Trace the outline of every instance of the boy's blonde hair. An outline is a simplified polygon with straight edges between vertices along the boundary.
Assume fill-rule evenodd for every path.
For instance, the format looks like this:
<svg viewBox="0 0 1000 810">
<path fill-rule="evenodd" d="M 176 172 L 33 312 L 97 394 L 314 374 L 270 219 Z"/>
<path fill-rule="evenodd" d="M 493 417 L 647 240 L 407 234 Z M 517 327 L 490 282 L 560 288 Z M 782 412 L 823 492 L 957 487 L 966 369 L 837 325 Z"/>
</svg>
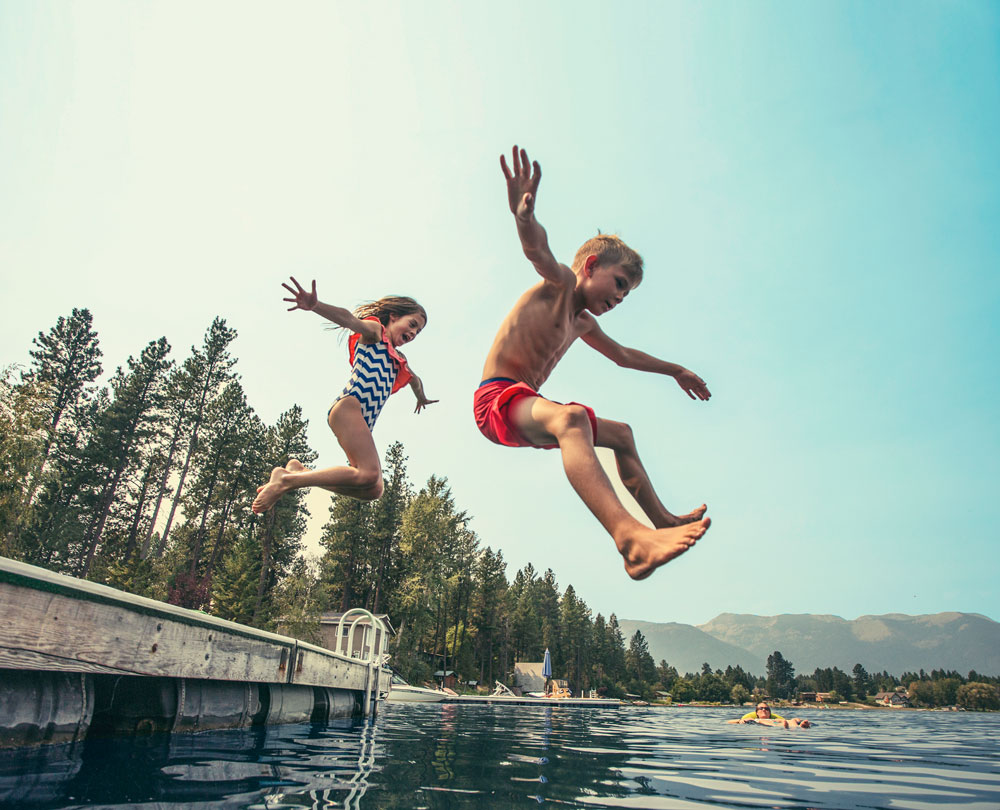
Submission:
<svg viewBox="0 0 1000 810">
<path fill-rule="evenodd" d="M 641 282 L 643 275 L 643 261 L 640 255 L 632 249 L 617 235 L 600 233 L 586 241 L 578 250 L 575 255 L 572 268 L 575 272 L 582 266 L 589 255 L 597 255 L 598 264 L 620 264 L 636 287 Z"/>
<path fill-rule="evenodd" d="M 412 314 L 421 314 L 426 325 L 428 320 L 426 310 L 412 298 L 404 296 L 387 296 L 377 300 L 363 304 L 355 309 L 353 314 L 360 319 L 373 316 L 377 318 L 383 326 L 387 326 L 392 315 L 399 317 Z"/>
</svg>

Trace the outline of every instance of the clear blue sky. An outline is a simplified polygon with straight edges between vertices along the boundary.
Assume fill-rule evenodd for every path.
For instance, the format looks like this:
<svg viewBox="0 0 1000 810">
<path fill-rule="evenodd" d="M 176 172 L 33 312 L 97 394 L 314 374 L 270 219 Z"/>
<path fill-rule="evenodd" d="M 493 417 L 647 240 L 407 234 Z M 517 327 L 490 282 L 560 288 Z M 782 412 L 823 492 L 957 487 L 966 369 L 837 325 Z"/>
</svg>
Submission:
<svg viewBox="0 0 1000 810">
<path fill-rule="evenodd" d="M 1000 6 L 990 2 L 579 2 L 469 4 L 432 2 L 359 3 L 11 2 L 0 5 L 0 364 L 27 361 L 31 337 L 77 306 L 92 309 L 109 371 L 162 334 L 182 359 L 216 314 L 240 331 L 235 351 L 250 402 L 268 422 L 295 402 L 304 407 L 323 464 L 342 460 L 323 415 L 348 374 L 344 346 L 310 314 L 284 312 L 281 280 L 317 278 L 321 299 L 349 306 L 386 293 L 412 294 L 427 307 L 431 322 L 407 354 L 440 404 L 415 417 L 408 391 L 390 401 L 375 431 L 376 443 L 404 442 L 414 482 L 445 474 L 483 543 L 502 549 L 510 567 L 550 567 L 596 611 L 652 621 L 705 622 L 721 612 L 869 614 L 974 611 L 1000 620 L 998 353 L 1000 346 Z M 646 259 L 646 280 L 601 326 L 620 341 L 695 369 L 714 391 L 710 404 L 690 402 L 670 379 L 619 369 L 583 345 L 572 349 L 542 392 L 590 404 L 602 415 L 632 423 L 650 474 L 668 505 L 682 512 L 706 500 L 716 524 L 695 549 L 638 585 L 626 577 L 611 542 L 564 482 L 558 454 L 491 446 L 471 422 L 471 396 L 496 327 L 519 293 L 536 279 L 519 251 L 497 158 L 516 141 L 544 166 L 537 213 L 564 260 L 597 229 L 620 233 Z M 312 538 L 327 515 L 323 495 L 317 495 Z"/>
</svg>

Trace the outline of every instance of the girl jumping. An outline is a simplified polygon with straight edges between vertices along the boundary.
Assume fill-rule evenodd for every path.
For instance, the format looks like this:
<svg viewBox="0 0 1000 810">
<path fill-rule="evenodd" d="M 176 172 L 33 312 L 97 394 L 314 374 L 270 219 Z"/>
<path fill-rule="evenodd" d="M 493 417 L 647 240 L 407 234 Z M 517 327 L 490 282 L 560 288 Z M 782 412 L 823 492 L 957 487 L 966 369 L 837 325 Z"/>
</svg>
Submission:
<svg viewBox="0 0 1000 810">
<path fill-rule="evenodd" d="M 427 323 L 426 311 L 412 298 L 391 296 L 364 305 L 353 311 L 318 301 L 315 279 L 309 293 L 293 278 L 294 289 L 286 283 L 281 284 L 292 296 L 282 300 L 294 304 L 287 309 L 312 311 L 353 333 L 348 340 L 352 373 L 347 385 L 328 412 L 328 424 L 346 453 L 349 465 L 316 470 L 308 469 L 296 459 L 289 460 L 287 467 L 275 467 L 268 483 L 259 489 L 251 509 L 258 514 L 270 509 L 285 492 L 298 488 L 318 486 L 338 494 L 366 501 L 374 500 L 382 496 L 383 488 L 380 460 L 372 435 L 374 424 L 388 396 L 408 383 L 416 396 L 416 412 L 438 400 L 426 399 L 421 380 L 409 369 L 406 359 L 396 348 L 414 339 Z"/>
</svg>

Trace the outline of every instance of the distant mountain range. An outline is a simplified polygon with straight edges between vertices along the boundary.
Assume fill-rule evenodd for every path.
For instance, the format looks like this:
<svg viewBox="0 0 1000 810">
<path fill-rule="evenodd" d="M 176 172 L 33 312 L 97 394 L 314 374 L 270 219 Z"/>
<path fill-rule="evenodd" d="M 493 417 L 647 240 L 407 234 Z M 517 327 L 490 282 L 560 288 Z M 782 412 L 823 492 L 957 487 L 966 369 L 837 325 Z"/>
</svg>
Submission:
<svg viewBox="0 0 1000 810">
<path fill-rule="evenodd" d="M 1000 675 L 1000 623 L 978 614 L 950 612 L 915 616 L 896 614 L 865 616 L 849 621 L 833 615 L 790 614 L 775 616 L 724 613 L 702 625 L 619 620 L 626 645 L 637 629 L 641 631 L 656 663 L 665 660 L 680 672 L 699 672 L 705 661 L 714 669 L 737 665 L 754 674 L 765 675 L 767 657 L 776 650 L 793 663 L 797 674 L 809 674 L 816 669 L 836 666 L 849 673 L 858 662 L 869 672 L 887 671 L 897 676 L 908 671 L 941 669 L 954 670 L 965 676 L 971 669 L 985 675 Z"/>
</svg>

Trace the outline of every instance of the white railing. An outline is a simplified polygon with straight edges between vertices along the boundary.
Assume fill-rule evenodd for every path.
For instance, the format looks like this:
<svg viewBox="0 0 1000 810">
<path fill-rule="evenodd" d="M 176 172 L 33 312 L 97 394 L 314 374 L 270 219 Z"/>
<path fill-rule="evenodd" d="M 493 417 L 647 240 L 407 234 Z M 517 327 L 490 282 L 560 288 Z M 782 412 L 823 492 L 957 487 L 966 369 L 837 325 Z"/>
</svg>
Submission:
<svg viewBox="0 0 1000 810">
<path fill-rule="evenodd" d="M 368 670 L 364 702 L 364 715 L 368 716 L 372 711 L 373 693 L 376 704 L 378 699 L 379 676 L 386 653 L 388 634 L 385 624 L 371 612 L 362 608 L 353 608 L 344 613 L 339 620 L 337 630 L 337 646 L 336 651 L 350 658 L 358 658 L 365 662 Z M 362 631 L 361 641 L 359 649 L 355 650 L 355 633 L 360 623 Z M 347 634 L 344 633 L 345 623 L 351 615 L 355 617 L 347 627 Z"/>
</svg>

